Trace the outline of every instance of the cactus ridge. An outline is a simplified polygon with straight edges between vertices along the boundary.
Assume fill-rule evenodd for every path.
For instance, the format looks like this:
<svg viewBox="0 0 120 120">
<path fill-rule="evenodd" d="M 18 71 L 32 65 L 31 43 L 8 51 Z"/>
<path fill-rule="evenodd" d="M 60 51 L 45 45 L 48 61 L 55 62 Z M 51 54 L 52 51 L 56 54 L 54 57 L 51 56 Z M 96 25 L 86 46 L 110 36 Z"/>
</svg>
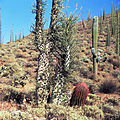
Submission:
<svg viewBox="0 0 120 120">
<path fill-rule="evenodd" d="M 74 89 L 72 95 L 71 99 L 70 100 L 70 106 L 76 106 L 74 105 L 83 106 L 85 104 L 87 96 L 88 96 L 89 91 L 88 86 L 84 83 L 78 83 Z"/>
</svg>

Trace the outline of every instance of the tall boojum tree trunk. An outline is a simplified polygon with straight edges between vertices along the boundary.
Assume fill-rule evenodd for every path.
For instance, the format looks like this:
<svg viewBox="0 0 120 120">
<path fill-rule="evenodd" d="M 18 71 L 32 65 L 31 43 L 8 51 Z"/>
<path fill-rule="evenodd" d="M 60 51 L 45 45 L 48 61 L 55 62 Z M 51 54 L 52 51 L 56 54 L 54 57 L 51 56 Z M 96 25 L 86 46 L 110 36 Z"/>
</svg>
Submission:
<svg viewBox="0 0 120 120">
<path fill-rule="evenodd" d="M 49 83 L 48 85 L 49 81 L 48 80 L 49 76 L 48 67 L 49 63 L 48 56 L 48 49 L 45 43 L 43 36 L 43 10 L 42 12 L 43 8 L 43 0 L 36 0 L 37 4 L 36 9 L 36 22 L 35 37 L 35 43 L 40 53 L 39 54 L 38 63 L 38 67 L 36 79 L 36 101 L 37 105 L 39 103 L 47 103 L 48 96 L 49 92 L 48 87 Z"/>
<path fill-rule="evenodd" d="M 63 68 L 62 61 L 61 51 L 59 51 L 57 46 L 56 43 L 58 38 L 56 37 L 57 31 L 57 26 L 59 11 L 59 7 L 61 3 L 61 1 L 56 0 L 52 0 L 52 4 L 51 17 L 50 27 L 48 35 L 48 40 L 50 43 L 50 54 L 49 52 L 50 58 L 49 57 L 50 67 L 50 79 L 49 77 L 50 84 L 52 88 L 52 95 L 50 99 L 51 99 L 51 101 L 57 104 L 61 104 L 62 98 L 62 93 L 64 92 L 62 92 L 64 84 L 64 77 L 62 72 Z"/>
</svg>

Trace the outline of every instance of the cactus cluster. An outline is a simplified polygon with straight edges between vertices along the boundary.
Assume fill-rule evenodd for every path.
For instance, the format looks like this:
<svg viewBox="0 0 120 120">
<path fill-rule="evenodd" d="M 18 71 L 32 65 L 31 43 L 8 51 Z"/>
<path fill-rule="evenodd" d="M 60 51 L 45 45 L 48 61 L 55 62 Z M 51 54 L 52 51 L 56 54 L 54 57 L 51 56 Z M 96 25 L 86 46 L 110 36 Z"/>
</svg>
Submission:
<svg viewBox="0 0 120 120">
<path fill-rule="evenodd" d="M 84 83 L 78 83 L 74 89 L 73 94 L 72 92 L 72 96 L 70 100 L 70 106 L 76 106 L 74 105 L 83 106 L 85 104 L 87 96 L 88 96 L 89 91 L 88 86 Z"/>
</svg>

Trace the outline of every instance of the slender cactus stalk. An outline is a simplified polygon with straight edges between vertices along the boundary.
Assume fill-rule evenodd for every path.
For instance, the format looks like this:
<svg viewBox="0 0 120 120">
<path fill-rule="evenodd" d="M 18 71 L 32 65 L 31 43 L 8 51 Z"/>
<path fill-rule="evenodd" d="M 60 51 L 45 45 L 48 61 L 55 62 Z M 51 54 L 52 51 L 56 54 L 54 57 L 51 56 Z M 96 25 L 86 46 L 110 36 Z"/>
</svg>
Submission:
<svg viewBox="0 0 120 120">
<path fill-rule="evenodd" d="M 106 42 L 106 46 L 110 46 L 110 36 L 109 25 L 107 27 L 107 35 Z"/>
<path fill-rule="evenodd" d="M 111 27 L 112 35 L 115 35 L 115 29 L 114 24 L 114 20 L 113 7 L 113 3 L 112 3 L 111 16 Z"/>
<path fill-rule="evenodd" d="M 19 35 L 19 41 L 21 38 L 21 31 Z"/>
<path fill-rule="evenodd" d="M 97 51 L 97 47 L 98 33 L 98 18 L 96 15 L 93 20 L 92 33 L 92 48 L 94 48 L 93 61 L 93 67 L 94 79 L 96 79 L 97 75 L 97 61 L 96 57 Z"/>
<path fill-rule="evenodd" d="M 10 31 L 10 42 L 12 42 L 12 31 Z"/>
<path fill-rule="evenodd" d="M 100 34 L 102 34 L 103 29 L 102 25 L 103 21 L 102 23 L 102 17 L 100 17 Z"/>
<path fill-rule="evenodd" d="M 104 22 L 105 20 L 106 16 L 105 18 L 106 12 L 104 7 L 103 14 L 103 18 Z"/>
<path fill-rule="evenodd" d="M 12 26 L 12 42 L 14 42 L 14 23 Z"/>
<path fill-rule="evenodd" d="M 17 34 L 15 34 L 15 41 L 17 41 Z"/>
<path fill-rule="evenodd" d="M 120 53 L 120 20 L 119 16 L 120 18 L 120 13 L 118 9 L 117 12 L 117 32 L 116 45 L 116 53 L 119 57 Z"/>
</svg>

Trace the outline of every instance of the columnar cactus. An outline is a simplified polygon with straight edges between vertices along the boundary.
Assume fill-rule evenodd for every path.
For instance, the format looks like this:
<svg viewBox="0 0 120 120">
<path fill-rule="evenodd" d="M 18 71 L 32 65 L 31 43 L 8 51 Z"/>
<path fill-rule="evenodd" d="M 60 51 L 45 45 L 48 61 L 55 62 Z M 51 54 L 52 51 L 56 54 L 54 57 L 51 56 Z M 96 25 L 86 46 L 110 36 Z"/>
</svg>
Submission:
<svg viewBox="0 0 120 120">
<path fill-rule="evenodd" d="M 118 9 L 117 11 L 117 32 L 116 45 L 116 51 L 117 55 L 120 55 L 120 44 L 119 46 L 120 42 L 120 21 L 119 16 L 120 18 L 120 13 Z"/>
<path fill-rule="evenodd" d="M 106 46 L 110 46 L 110 36 L 109 25 L 107 27 L 107 35 L 106 42 Z"/>
<path fill-rule="evenodd" d="M 100 33 L 101 35 L 103 30 L 102 27 L 102 17 L 100 17 Z"/>
<path fill-rule="evenodd" d="M 84 83 L 78 83 L 74 89 L 72 95 L 71 99 L 70 100 L 70 106 L 76 106 L 74 105 L 83 106 L 85 104 L 87 96 L 88 96 L 89 91 L 88 86 Z"/>
<path fill-rule="evenodd" d="M 113 7 L 113 3 L 112 3 L 111 16 L 111 27 L 112 35 L 115 35 L 115 29 L 114 24 L 114 20 Z"/>
<path fill-rule="evenodd" d="M 15 41 L 17 41 L 17 34 L 15 34 Z"/>
<path fill-rule="evenodd" d="M 12 32 L 11 30 L 10 33 L 10 42 L 12 42 L 12 34 L 11 36 Z"/>
<path fill-rule="evenodd" d="M 105 20 L 106 16 L 105 18 L 106 12 L 104 7 L 103 14 L 103 18 L 104 22 Z"/>
<path fill-rule="evenodd" d="M 21 31 L 19 35 L 19 41 L 21 38 Z"/>
<path fill-rule="evenodd" d="M 14 23 L 12 26 L 12 42 L 14 42 Z"/>
<path fill-rule="evenodd" d="M 97 60 L 96 55 L 97 57 L 96 53 L 97 55 L 97 47 L 98 33 L 98 18 L 96 15 L 93 20 L 92 31 L 92 43 L 93 53 L 92 51 L 93 57 L 93 67 L 94 79 L 96 79 L 97 73 Z"/>
</svg>

